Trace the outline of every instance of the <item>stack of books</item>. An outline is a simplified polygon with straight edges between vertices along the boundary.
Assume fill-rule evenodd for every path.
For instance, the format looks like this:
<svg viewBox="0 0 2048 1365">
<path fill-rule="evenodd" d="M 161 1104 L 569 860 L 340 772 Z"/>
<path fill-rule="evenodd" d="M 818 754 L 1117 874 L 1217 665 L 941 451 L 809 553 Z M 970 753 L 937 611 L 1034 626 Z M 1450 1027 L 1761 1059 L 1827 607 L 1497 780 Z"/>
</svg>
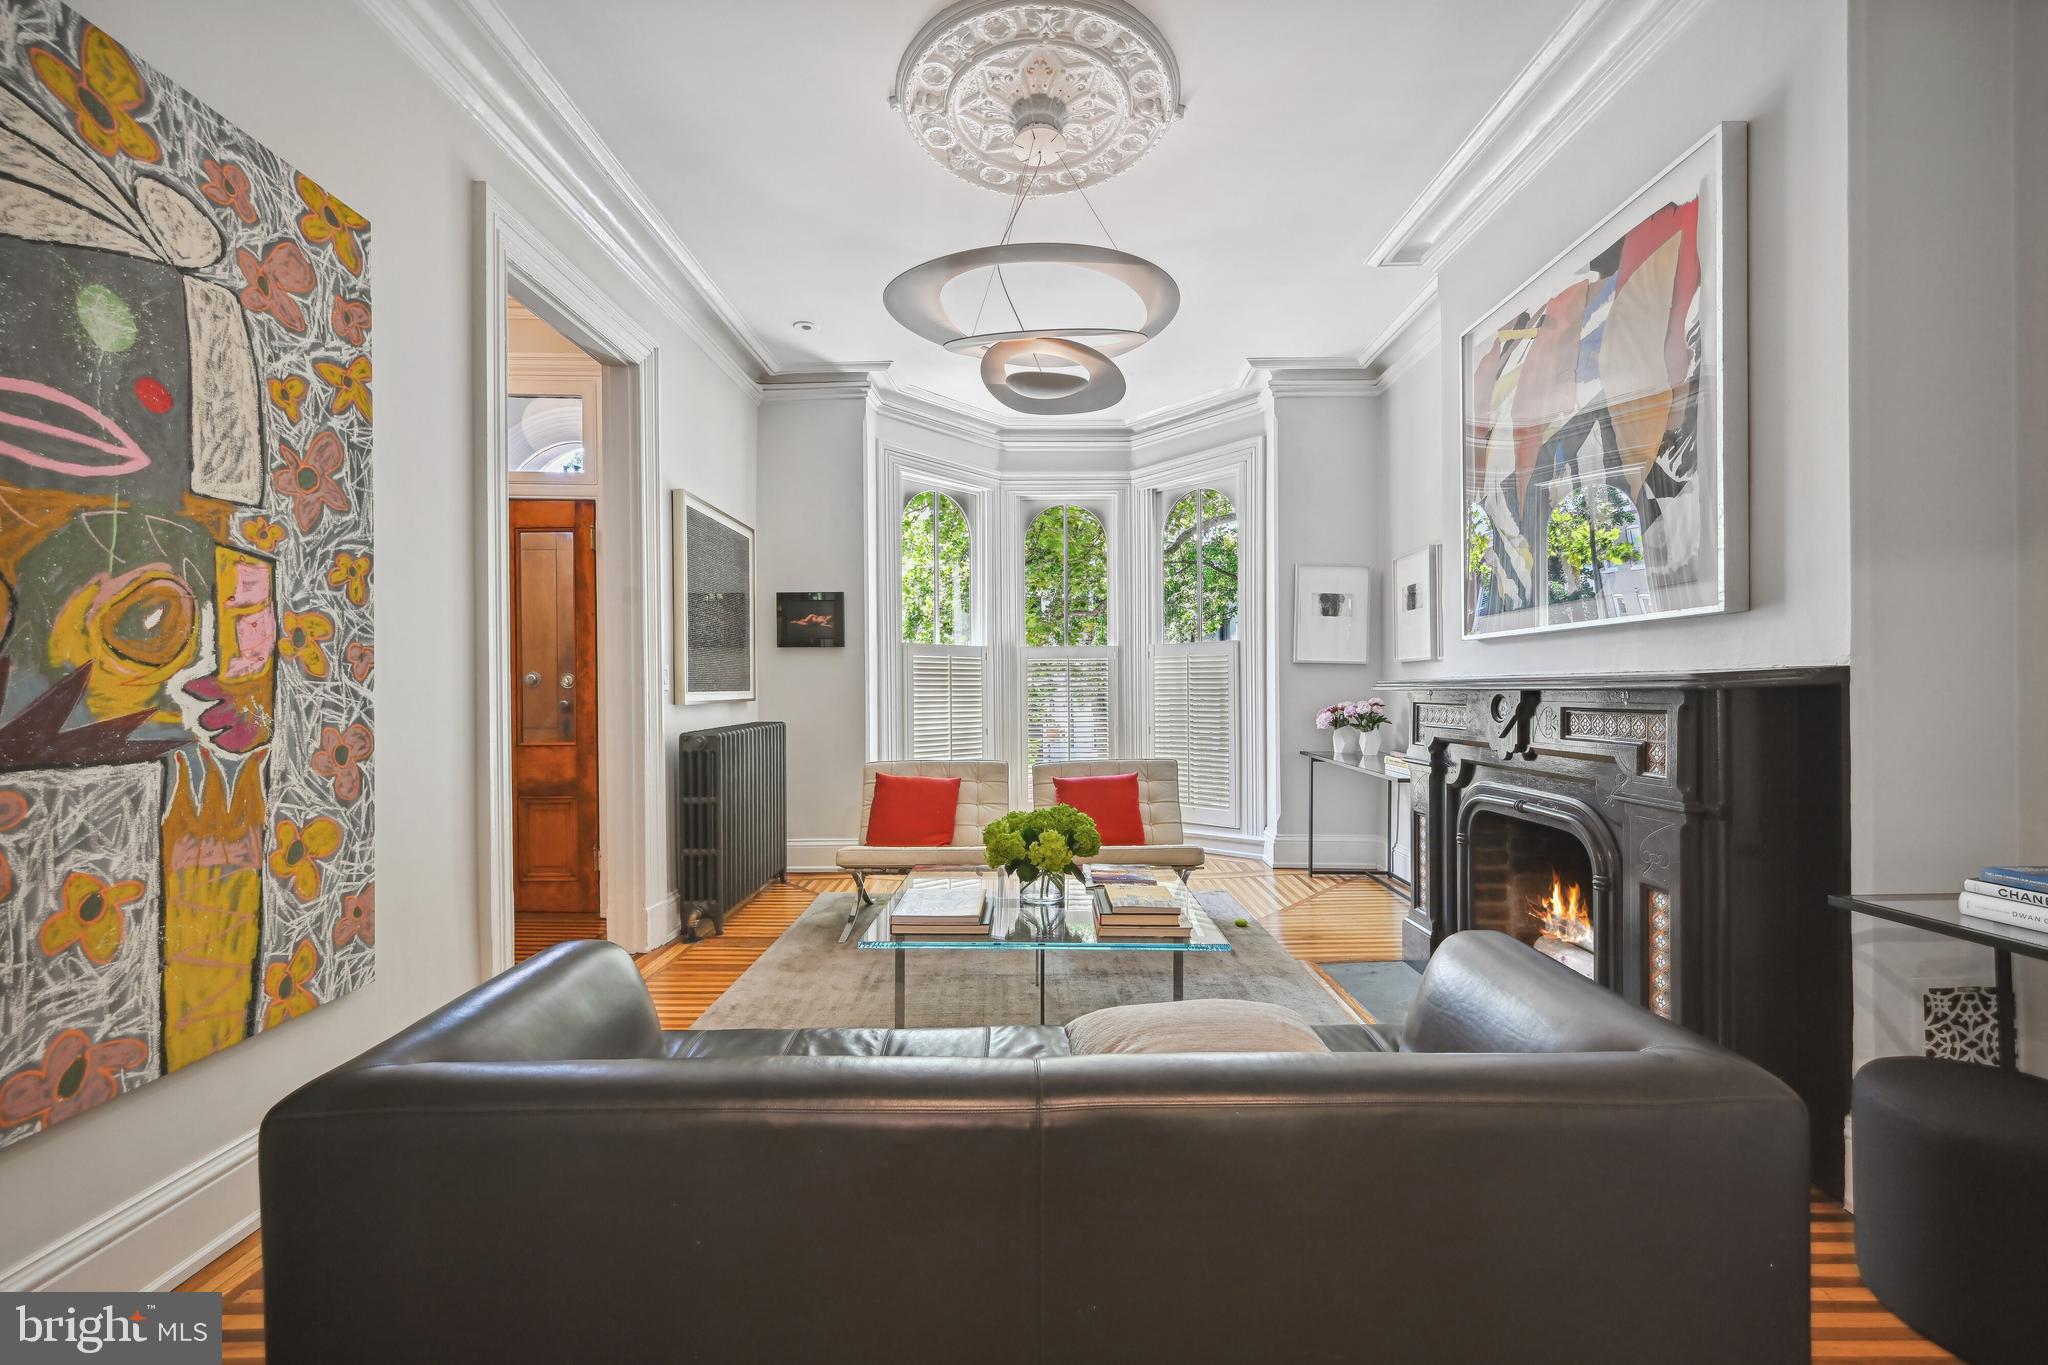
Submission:
<svg viewBox="0 0 2048 1365">
<path fill-rule="evenodd" d="M 991 931 L 990 909 L 984 881 L 980 876 L 917 876 L 898 892 L 888 907 L 889 933 L 893 939 L 988 936 Z"/>
<path fill-rule="evenodd" d="M 1154 884 L 1144 885 L 1111 884 L 1097 887 L 1094 892 L 1098 938 L 1188 940 L 1191 930 L 1172 890 Z"/>
<path fill-rule="evenodd" d="M 1984 868 L 1976 878 L 1967 879 L 1959 899 L 1959 909 L 1964 915 L 2048 933 L 2048 866 L 1993 866 Z"/>
</svg>

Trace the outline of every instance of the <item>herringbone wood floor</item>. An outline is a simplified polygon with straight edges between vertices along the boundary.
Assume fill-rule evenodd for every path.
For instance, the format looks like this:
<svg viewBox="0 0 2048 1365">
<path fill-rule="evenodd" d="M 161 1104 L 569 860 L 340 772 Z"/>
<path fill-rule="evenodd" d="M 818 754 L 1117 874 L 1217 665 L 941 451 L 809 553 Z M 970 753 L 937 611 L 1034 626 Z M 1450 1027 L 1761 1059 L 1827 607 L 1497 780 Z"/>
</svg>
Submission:
<svg viewBox="0 0 2048 1365">
<path fill-rule="evenodd" d="M 1393 894 L 1369 879 L 1277 871 L 1250 860 L 1218 859 L 1196 879 L 1202 888 L 1227 890 L 1295 956 L 1313 967 L 1327 962 L 1391 960 L 1399 956 L 1399 907 Z M 818 893 L 852 889 L 844 877 L 798 875 L 788 885 L 769 888 L 729 916 L 726 934 L 696 944 L 670 944 L 643 957 L 640 964 L 666 1028 L 687 1027 L 797 919 Z M 1852 1221 L 1839 1205 L 1817 1196 L 1811 1208 L 1811 1297 L 1812 1355 L 1817 1362 L 1951 1361 L 1955 1358 L 1917 1335 L 1877 1304 L 1856 1273 Z M 223 1293 L 226 1361 L 262 1361 L 264 1354 L 260 1234 L 251 1234 L 180 1288 Z M 602 920 L 578 916 L 558 926 L 521 921 L 518 952 L 522 958 L 554 941 L 549 928 L 559 928 L 559 938 L 592 937 L 602 933 Z"/>
</svg>

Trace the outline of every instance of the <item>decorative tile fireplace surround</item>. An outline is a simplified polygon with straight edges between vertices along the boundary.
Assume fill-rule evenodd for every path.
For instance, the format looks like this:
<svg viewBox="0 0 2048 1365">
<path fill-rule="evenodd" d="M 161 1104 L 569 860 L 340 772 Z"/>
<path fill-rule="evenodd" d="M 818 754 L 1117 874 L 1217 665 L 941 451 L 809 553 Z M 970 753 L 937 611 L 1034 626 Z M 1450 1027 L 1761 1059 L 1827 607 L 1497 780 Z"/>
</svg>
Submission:
<svg viewBox="0 0 2048 1365">
<path fill-rule="evenodd" d="M 1416 872 L 1403 934 L 1404 957 L 1419 966 L 1447 934 L 1469 927 L 1502 928 L 1629 999 L 1763 1064 L 1802 1094 L 1812 1122 L 1815 1183 L 1839 1192 L 1850 1061 L 1849 955 L 1846 923 L 1825 911 L 1825 897 L 1847 887 L 1846 671 L 1782 670 L 1765 672 L 1387 682 L 1412 698 L 1412 830 Z"/>
</svg>

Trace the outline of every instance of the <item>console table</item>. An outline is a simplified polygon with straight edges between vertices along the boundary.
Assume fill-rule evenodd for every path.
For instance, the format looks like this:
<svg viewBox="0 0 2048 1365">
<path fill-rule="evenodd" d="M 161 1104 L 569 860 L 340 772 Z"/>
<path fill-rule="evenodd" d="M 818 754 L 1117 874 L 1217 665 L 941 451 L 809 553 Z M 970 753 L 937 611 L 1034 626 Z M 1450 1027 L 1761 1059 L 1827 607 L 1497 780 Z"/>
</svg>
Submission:
<svg viewBox="0 0 2048 1365">
<path fill-rule="evenodd" d="M 1956 893 L 1830 895 L 1828 905 L 1843 912 L 1866 915 L 1994 949 L 1994 1005 L 1999 1047 L 1999 1066 L 2004 1069 L 2016 1069 L 2015 1011 L 2011 957 L 2013 953 L 2048 961 L 2048 934 L 1961 914 Z"/>
<path fill-rule="evenodd" d="M 1380 874 L 1391 876 L 1390 859 L 1397 830 L 1397 812 L 1402 809 L 1398 790 L 1410 780 L 1405 773 L 1397 775 L 1386 771 L 1384 765 L 1385 755 L 1375 754 L 1363 759 L 1353 758 L 1339 759 L 1327 750 L 1299 750 L 1300 754 L 1309 761 L 1307 819 L 1307 873 L 1312 877 L 1316 874 L 1315 855 L 1315 780 L 1317 768 L 1321 765 L 1378 780 L 1388 785 L 1388 795 L 1383 863 Z"/>
</svg>

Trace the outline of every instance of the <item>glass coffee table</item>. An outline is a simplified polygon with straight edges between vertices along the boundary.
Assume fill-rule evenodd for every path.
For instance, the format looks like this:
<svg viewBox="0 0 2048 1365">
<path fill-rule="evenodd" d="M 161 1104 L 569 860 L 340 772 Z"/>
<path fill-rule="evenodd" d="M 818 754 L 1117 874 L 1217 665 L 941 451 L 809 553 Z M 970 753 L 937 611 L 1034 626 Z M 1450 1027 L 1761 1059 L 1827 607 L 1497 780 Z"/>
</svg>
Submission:
<svg viewBox="0 0 2048 1365">
<path fill-rule="evenodd" d="M 1064 905 L 1041 906 L 1021 902 L 1015 880 L 994 871 L 983 876 L 991 897 L 991 930 L 987 936 L 892 937 L 889 911 L 895 902 L 894 894 L 880 906 L 858 941 L 859 949 L 895 952 L 894 1026 L 905 1027 L 906 963 L 910 952 L 939 951 L 1036 954 L 1040 1025 L 1045 1022 L 1046 956 L 1047 952 L 1137 952 L 1170 955 L 1172 962 L 1172 999 L 1183 998 L 1185 955 L 1192 952 L 1229 952 L 1232 946 L 1188 888 L 1176 881 L 1170 886 L 1190 931 L 1187 939 L 1098 938 L 1091 890 L 1077 875 L 1066 878 Z M 921 875 L 959 877 L 963 871 L 956 867 L 910 872 L 903 884 L 906 888 Z"/>
</svg>

